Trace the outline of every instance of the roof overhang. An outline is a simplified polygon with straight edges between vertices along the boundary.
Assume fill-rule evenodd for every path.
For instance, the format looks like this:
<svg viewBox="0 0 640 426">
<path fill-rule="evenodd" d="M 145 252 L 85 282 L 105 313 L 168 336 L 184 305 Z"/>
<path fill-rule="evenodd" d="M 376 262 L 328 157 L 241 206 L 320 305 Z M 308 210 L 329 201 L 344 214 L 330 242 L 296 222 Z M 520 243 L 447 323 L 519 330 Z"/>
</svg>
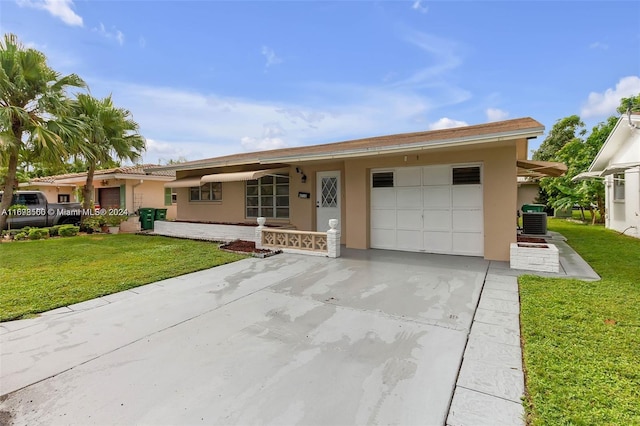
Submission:
<svg viewBox="0 0 640 426">
<path fill-rule="evenodd" d="M 565 164 L 557 162 L 538 161 L 530 160 L 517 160 L 516 164 L 518 169 L 518 176 L 527 177 L 559 177 L 564 175 L 567 171 L 567 167 Z"/>
<path fill-rule="evenodd" d="M 164 185 L 165 188 L 180 188 L 193 187 L 197 187 L 201 186 L 201 177 L 189 177 L 185 178 L 177 179 L 170 182 L 166 182 Z"/>
<path fill-rule="evenodd" d="M 221 173 L 205 175 L 201 177 L 188 177 L 175 180 L 164 184 L 165 188 L 174 188 L 197 187 L 210 182 L 233 182 L 253 180 L 266 176 L 283 174 L 288 172 L 290 168 L 267 169 L 259 170 L 228 173 Z"/>
<path fill-rule="evenodd" d="M 584 180 L 601 178 L 600 172 L 582 172 L 575 176 L 570 180 L 573 182 L 584 181 Z"/>
<path fill-rule="evenodd" d="M 622 173 L 629 169 L 640 166 L 640 162 L 631 162 L 629 163 L 625 163 L 613 164 L 606 168 L 601 172 L 600 171 L 600 176 L 606 176 L 614 174 Z"/>
<path fill-rule="evenodd" d="M 288 172 L 289 168 L 280 168 L 276 169 L 269 169 L 253 171 L 249 171 L 229 173 L 221 173 L 205 175 L 200 179 L 202 184 L 210 182 L 230 182 L 254 180 L 269 175 L 276 175 L 279 173 L 284 173 Z"/>
<path fill-rule="evenodd" d="M 260 160 L 260 164 L 287 163 L 293 163 L 309 161 L 328 160 L 337 160 L 351 158 L 422 151 L 436 149 L 441 149 L 482 144 L 505 141 L 522 138 L 531 139 L 543 134 L 545 128 L 541 127 L 540 128 L 519 130 L 485 135 L 480 135 L 473 137 L 455 138 L 438 141 L 429 141 L 395 145 L 363 148 L 322 153 L 298 154 L 266 158 Z"/>
</svg>

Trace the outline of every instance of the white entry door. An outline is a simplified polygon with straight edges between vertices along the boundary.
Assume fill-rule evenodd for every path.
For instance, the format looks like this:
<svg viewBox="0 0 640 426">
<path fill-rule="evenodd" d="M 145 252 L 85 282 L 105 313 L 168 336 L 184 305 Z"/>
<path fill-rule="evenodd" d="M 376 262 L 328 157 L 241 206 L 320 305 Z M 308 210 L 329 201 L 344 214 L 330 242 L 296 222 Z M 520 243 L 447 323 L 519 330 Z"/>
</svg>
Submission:
<svg viewBox="0 0 640 426">
<path fill-rule="evenodd" d="M 339 223 L 338 229 L 341 229 L 341 222 L 340 189 L 340 171 L 330 171 L 326 172 L 317 172 L 316 177 L 317 188 L 316 189 L 316 229 L 320 232 L 326 232 L 329 228 L 328 223 L 329 219 L 338 219 Z"/>
</svg>

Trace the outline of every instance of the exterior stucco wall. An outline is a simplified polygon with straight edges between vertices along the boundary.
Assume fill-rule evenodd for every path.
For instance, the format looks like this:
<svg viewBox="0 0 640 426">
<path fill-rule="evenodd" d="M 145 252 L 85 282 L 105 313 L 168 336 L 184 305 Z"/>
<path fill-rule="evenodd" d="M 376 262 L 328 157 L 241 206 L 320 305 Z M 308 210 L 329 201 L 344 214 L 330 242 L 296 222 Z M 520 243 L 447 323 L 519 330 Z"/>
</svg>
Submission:
<svg viewBox="0 0 640 426">
<path fill-rule="evenodd" d="M 606 225 L 609 228 L 621 232 L 625 231 L 625 235 L 629 235 L 640 238 L 640 166 L 626 170 L 624 174 L 625 178 L 625 196 L 624 200 L 614 200 L 614 176 L 610 175 L 605 178 L 605 198 L 607 214 Z M 610 165 L 625 163 L 640 162 L 640 131 L 628 132 L 628 137 L 609 162 Z"/>
<path fill-rule="evenodd" d="M 45 186 L 32 185 L 24 187 L 20 187 L 19 190 L 29 190 L 40 191 L 44 193 L 46 198 L 49 203 L 58 203 L 58 195 L 63 194 L 69 195 L 70 202 L 76 202 L 78 201 L 73 187 L 63 186 L 57 187 L 49 186 Z"/>
<path fill-rule="evenodd" d="M 341 170 L 342 242 L 349 248 L 367 249 L 370 245 L 370 170 L 375 168 L 468 163 L 483 164 L 484 210 L 484 255 L 486 259 L 509 261 L 509 245 L 516 240 L 516 207 L 517 202 L 516 165 L 517 150 L 516 141 L 506 141 L 483 148 L 431 151 L 427 153 L 347 159 L 339 161 L 291 164 L 290 173 L 290 217 L 288 221 L 268 220 L 269 223 L 286 223 L 302 230 L 316 230 L 316 172 L 321 171 Z M 245 182 L 224 182 L 222 188 L 222 202 L 189 202 L 189 188 L 177 188 L 178 200 L 178 220 L 234 223 L 235 222 L 252 222 L 256 219 L 245 217 Z M 234 172 L 240 169 L 229 168 L 225 169 L 191 171 L 187 174 L 178 172 L 178 178 L 221 172 Z M 307 177 L 306 183 L 301 183 L 301 175 L 295 172 L 297 166 Z M 312 195 L 309 199 L 298 198 L 298 192 L 307 192 Z"/>
<path fill-rule="evenodd" d="M 522 211 L 521 209 L 524 204 L 534 204 L 539 195 L 539 183 L 522 183 L 518 184 L 517 195 L 517 199 L 516 210 Z"/>
</svg>

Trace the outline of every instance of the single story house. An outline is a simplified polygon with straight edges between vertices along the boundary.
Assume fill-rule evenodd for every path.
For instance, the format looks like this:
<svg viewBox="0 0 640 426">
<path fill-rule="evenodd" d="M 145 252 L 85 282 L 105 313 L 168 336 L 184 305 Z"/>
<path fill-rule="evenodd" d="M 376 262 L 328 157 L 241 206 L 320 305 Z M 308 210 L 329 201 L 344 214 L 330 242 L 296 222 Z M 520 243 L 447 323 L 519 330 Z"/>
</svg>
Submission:
<svg viewBox="0 0 640 426">
<path fill-rule="evenodd" d="M 103 208 L 127 209 L 131 213 L 135 213 L 140 207 L 167 208 L 167 218 L 174 219 L 176 215 L 176 204 L 175 193 L 169 188 L 165 188 L 164 183 L 175 180 L 175 171 L 157 170 L 158 165 L 134 165 L 95 171 L 93 183 L 94 187 L 94 203 Z M 44 193 L 48 201 L 53 203 L 74 202 L 79 202 L 80 189 L 86 184 L 87 172 L 33 178 L 28 182 L 19 184 L 19 188 L 26 190 L 39 190 Z"/>
<path fill-rule="evenodd" d="M 327 231 L 329 219 L 338 219 L 342 243 L 348 248 L 363 249 L 374 248 L 476 256 L 492 260 L 509 261 L 509 244 L 516 241 L 518 191 L 517 176 L 561 175 L 567 168 L 558 163 L 527 161 L 528 140 L 543 134 L 544 126 L 530 117 L 504 121 L 449 129 L 384 136 L 311 146 L 305 146 L 224 156 L 160 167 L 156 170 L 176 171 L 176 180 L 164 184 L 177 192 L 177 220 L 207 223 L 255 223 L 257 217 L 267 217 L 267 225 L 278 225 L 308 231 Z"/>
<path fill-rule="evenodd" d="M 605 205 L 606 210 L 605 227 L 636 237 L 640 239 L 640 115 L 630 115 L 621 116 L 617 123 L 592 163 L 587 172 L 580 174 L 575 178 L 603 178 L 605 185 Z"/>
</svg>

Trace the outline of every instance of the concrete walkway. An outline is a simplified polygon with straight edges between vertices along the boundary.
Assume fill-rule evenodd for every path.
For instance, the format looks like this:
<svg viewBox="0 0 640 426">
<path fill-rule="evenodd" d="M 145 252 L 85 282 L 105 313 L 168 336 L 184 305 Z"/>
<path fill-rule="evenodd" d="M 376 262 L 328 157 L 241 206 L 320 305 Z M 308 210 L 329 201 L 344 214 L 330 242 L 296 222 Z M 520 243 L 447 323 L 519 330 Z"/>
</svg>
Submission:
<svg viewBox="0 0 640 426">
<path fill-rule="evenodd" d="M 369 250 L 346 250 L 342 259 L 331 259 L 284 254 L 266 259 L 251 259 L 171 279 L 48 312 L 37 318 L 0 324 L 0 423 L 17 424 L 212 424 L 358 424 L 381 423 L 443 425 L 522 424 L 523 381 L 519 337 L 517 277 L 497 264 L 476 258 Z"/>
</svg>

